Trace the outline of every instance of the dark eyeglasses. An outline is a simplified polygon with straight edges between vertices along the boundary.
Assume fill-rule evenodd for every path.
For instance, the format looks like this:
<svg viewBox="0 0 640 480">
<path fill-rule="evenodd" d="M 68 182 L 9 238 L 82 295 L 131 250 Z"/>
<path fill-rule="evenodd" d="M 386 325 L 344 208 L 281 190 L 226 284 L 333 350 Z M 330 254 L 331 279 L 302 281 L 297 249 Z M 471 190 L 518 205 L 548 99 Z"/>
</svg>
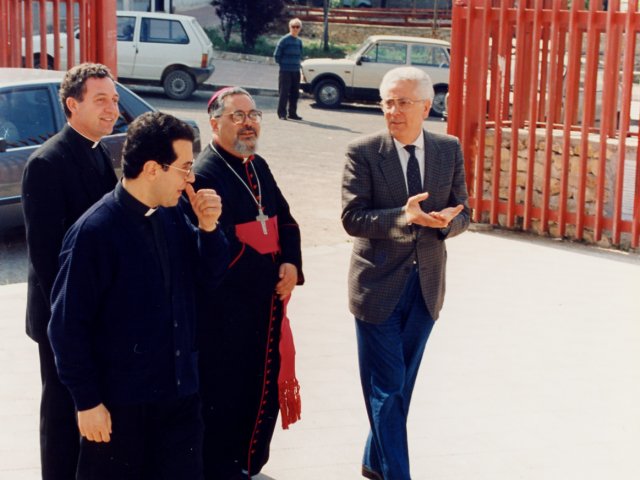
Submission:
<svg viewBox="0 0 640 480">
<path fill-rule="evenodd" d="M 300 25 L 293 25 L 289 28 L 298 29 L 302 28 L 301 27 Z"/>
<path fill-rule="evenodd" d="M 247 118 L 251 121 L 256 123 L 260 123 L 262 119 L 262 111 L 258 110 L 252 110 L 247 113 L 243 111 L 238 110 L 231 113 L 224 114 L 216 116 L 216 118 L 223 116 L 229 116 L 234 124 L 243 124 Z"/>
</svg>

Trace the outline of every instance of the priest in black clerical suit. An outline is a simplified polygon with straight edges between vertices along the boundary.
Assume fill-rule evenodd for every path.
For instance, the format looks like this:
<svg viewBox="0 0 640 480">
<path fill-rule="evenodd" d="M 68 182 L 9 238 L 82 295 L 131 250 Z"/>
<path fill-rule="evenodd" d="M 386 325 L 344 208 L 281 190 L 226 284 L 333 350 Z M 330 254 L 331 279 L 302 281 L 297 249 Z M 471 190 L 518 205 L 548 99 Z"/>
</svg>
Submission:
<svg viewBox="0 0 640 480">
<path fill-rule="evenodd" d="M 100 138 L 111 133 L 118 116 L 118 96 L 113 78 L 107 67 L 97 64 L 82 64 L 71 69 L 62 81 L 60 95 L 68 122 L 62 130 L 46 142 L 31 155 L 25 168 L 22 186 L 22 199 L 25 221 L 29 265 L 26 328 L 27 334 L 39 344 L 42 390 L 40 421 L 40 434 L 42 478 L 67 480 L 75 477 L 79 448 L 79 437 L 73 402 L 67 389 L 59 381 L 46 331 L 50 316 L 50 294 L 58 269 L 58 257 L 64 235 L 70 226 L 94 203 L 114 188 L 117 180 L 106 148 L 100 144 Z"/>
<path fill-rule="evenodd" d="M 205 427 L 204 452 L 205 478 L 219 480 L 246 479 L 248 474 L 256 475 L 268 460 L 270 443 L 280 409 L 284 428 L 300 418 L 300 402 L 293 364 L 293 345 L 286 313 L 286 303 L 293 288 L 303 283 L 300 237 L 298 226 L 264 159 L 254 153 L 259 134 L 262 115 L 249 94 L 241 88 L 230 87 L 215 93 L 208 105 L 214 139 L 195 161 L 196 188 L 214 188 L 222 198 L 223 212 L 219 220 L 230 245 L 230 262 L 225 276 L 215 295 L 203 306 L 198 328 L 200 359 L 200 377 Z"/>
</svg>

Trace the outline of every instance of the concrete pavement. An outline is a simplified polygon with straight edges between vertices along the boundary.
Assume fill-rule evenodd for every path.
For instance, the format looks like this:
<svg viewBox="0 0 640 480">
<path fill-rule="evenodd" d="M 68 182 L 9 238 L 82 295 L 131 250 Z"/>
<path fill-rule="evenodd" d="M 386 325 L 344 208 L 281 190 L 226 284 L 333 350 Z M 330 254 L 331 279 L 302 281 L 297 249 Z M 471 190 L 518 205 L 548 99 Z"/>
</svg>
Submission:
<svg viewBox="0 0 640 480">
<path fill-rule="evenodd" d="M 543 480 L 635 479 L 640 469 L 640 300 L 639 257 L 511 234 L 468 232 L 449 241 L 448 290 L 445 308 L 428 344 L 415 391 L 410 422 L 410 443 L 414 480 Z M 307 285 L 296 290 L 290 309 L 297 349 L 298 373 L 302 386 L 303 418 L 288 431 L 275 431 L 271 459 L 258 480 L 335 480 L 359 478 L 360 455 L 367 427 L 358 378 L 353 321 L 346 307 L 346 276 L 350 247 L 348 243 L 304 249 Z M 38 408 L 39 380 L 36 345 L 24 336 L 25 283 L 0 286 L 2 317 L 0 324 L 0 426 L 0 480 L 36 480 L 39 476 L 38 445 Z"/>
</svg>

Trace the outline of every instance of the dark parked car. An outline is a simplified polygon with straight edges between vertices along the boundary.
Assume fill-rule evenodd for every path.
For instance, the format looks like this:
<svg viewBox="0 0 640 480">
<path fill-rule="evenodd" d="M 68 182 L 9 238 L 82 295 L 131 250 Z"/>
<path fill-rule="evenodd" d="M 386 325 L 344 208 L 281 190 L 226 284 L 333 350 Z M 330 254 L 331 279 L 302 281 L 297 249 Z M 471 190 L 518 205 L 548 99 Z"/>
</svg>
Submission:
<svg viewBox="0 0 640 480">
<path fill-rule="evenodd" d="M 0 68 L 0 232 L 23 224 L 21 204 L 21 184 L 23 169 L 30 154 L 62 128 L 66 121 L 58 95 L 59 84 L 65 72 L 33 69 Z M 119 106 L 120 116 L 115 125 L 113 133 L 103 139 L 104 144 L 108 147 L 114 167 L 120 172 L 121 158 L 121 151 L 126 131 L 132 120 L 142 113 L 156 109 L 125 87 L 117 83 L 117 89 L 120 96 Z M 187 121 L 195 131 L 194 155 L 200 152 L 200 137 L 198 128 L 195 122 Z"/>
</svg>

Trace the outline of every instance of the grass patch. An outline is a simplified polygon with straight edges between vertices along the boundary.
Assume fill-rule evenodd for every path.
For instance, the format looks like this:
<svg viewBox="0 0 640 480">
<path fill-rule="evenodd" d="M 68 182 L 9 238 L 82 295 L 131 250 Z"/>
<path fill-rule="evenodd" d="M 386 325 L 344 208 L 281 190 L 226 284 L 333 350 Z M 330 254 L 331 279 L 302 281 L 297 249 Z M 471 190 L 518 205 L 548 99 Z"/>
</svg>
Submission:
<svg viewBox="0 0 640 480">
<path fill-rule="evenodd" d="M 323 48 L 323 42 L 318 40 L 303 40 L 303 53 L 306 58 L 344 58 L 346 55 L 355 51 L 359 45 L 351 44 L 329 44 L 329 50 L 325 51 Z"/>
<path fill-rule="evenodd" d="M 211 28 L 207 28 L 206 30 L 215 50 L 263 56 L 272 56 L 276 46 L 279 37 L 260 36 L 258 39 L 254 48 L 247 48 L 242 44 L 237 35 L 233 34 L 228 44 L 225 43 L 218 30 Z M 349 53 L 353 52 L 359 46 L 354 44 L 329 44 L 329 51 L 325 51 L 321 41 L 315 40 L 310 40 L 302 38 L 303 44 L 303 52 L 304 58 L 343 58 Z"/>
</svg>

